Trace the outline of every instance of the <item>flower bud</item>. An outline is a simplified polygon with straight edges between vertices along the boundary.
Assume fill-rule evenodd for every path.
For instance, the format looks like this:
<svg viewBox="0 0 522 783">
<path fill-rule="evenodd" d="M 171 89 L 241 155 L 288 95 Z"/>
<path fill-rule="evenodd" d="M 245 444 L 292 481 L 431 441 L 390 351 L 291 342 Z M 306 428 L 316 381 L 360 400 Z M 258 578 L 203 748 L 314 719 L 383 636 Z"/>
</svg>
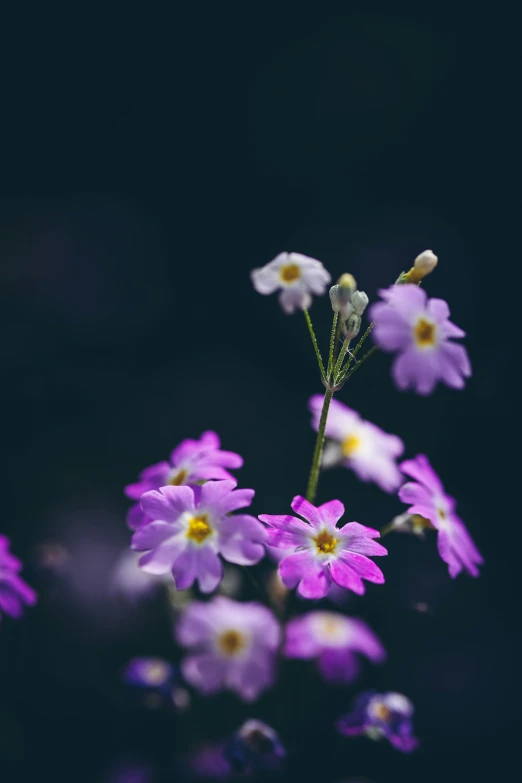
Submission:
<svg viewBox="0 0 522 783">
<path fill-rule="evenodd" d="M 345 321 L 349 318 L 353 311 L 352 302 L 352 296 L 356 287 L 356 283 L 353 275 L 345 272 L 339 279 L 338 283 L 330 288 L 329 293 L 333 311 L 340 314 L 341 320 Z"/>
<path fill-rule="evenodd" d="M 361 317 L 354 311 L 347 320 L 343 322 L 342 327 L 342 331 L 346 339 L 350 340 L 357 336 L 360 330 L 361 322 Z"/>
<path fill-rule="evenodd" d="M 437 265 L 438 261 L 438 257 L 430 250 L 426 250 L 417 256 L 413 266 L 405 276 L 407 281 L 405 282 L 417 284 L 426 276 L 432 272 Z"/>
<path fill-rule="evenodd" d="M 344 288 L 349 289 L 353 291 L 356 289 L 356 282 L 354 277 L 349 273 L 345 273 L 338 279 L 338 285 Z"/>
<path fill-rule="evenodd" d="M 362 316 L 369 302 L 368 297 L 365 292 L 359 291 L 357 290 L 353 293 L 351 301 L 353 306 L 354 311 L 358 316 Z"/>
</svg>

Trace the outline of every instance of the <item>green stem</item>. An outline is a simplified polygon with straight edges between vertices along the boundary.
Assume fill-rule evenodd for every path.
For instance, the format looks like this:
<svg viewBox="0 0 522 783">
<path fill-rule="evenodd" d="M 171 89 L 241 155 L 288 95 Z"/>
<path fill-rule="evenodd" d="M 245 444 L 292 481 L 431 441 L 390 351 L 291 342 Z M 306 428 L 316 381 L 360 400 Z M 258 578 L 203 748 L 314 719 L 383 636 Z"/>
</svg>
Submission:
<svg viewBox="0 0 522 783">
<path fill-rule="evenodd" d="M 327 376 L 327 381 L 330 381 L 333 368 L 334 358 L 334 350 L 335 346 L 337 329 L 338 314 L 336 311 L 333 318 L 330 342 L 329 356 Z"/>
<path fill-rule="evenodd" d="M 388 533 L 392 532 L 393 528 L 394 528 L 393 523 L 389 523 L 389 524 L 384 526 L 380 531 L 380 536 L 381 538 L 388 534 Z"/>
<path fill-rule="evenodd" d="M 350 343 L 350 339 L 346 338 L 344 342 L 336 362 L 333 372 L 334 380 L 337 378 L 346 354 L 348 350 Z"/>
<path fill-rule="evenodd" d="M 324 366 L 313 327 L 308 310 L 304 309 L 305 318 L 307 323 L 310 334 L 315 352 L 322 378 L 326 377 L 325 376 L 325 371 Z"/>
<path fill-rule="evenodd" d="M 325 393 L 321 415 L 317 435 L 312 464 L 306 494 L 306 498 L 310 503 L 314 503 L 317 490 L 321 460 L 325 438 L 325 431 L 329 407 L 334 393 L 328 388 Z"/>
</svg>

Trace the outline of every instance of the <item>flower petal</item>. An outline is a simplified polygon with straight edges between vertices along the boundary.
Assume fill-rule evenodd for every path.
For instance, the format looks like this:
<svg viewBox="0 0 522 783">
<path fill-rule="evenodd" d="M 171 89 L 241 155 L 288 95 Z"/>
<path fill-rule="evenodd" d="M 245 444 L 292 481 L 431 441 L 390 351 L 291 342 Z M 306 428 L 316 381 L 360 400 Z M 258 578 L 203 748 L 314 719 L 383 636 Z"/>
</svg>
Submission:
<svg viewBox="0 0 522 783">
<path fill-rule="evenodd" d="M 308 570 L 316 564 L 310 551 L 301 551 L 289 555 L 280 561 L 279 566 L 279 572 L 282 580 L 286 587 L 292 589 L 304 578 Z"/>
<path fill-rule="evenodd" d="M 145 514 L 153 520 L 163 520 L 167 522 L 175 522 L 181 514 L 188 510 L 193 512 L 194 508 L 194 494 L 192 489 L 187 486 L 166 486 L 157 491 L 153 490 L 144 494 L 141 499 L 141 506 Z"/>
</svg>

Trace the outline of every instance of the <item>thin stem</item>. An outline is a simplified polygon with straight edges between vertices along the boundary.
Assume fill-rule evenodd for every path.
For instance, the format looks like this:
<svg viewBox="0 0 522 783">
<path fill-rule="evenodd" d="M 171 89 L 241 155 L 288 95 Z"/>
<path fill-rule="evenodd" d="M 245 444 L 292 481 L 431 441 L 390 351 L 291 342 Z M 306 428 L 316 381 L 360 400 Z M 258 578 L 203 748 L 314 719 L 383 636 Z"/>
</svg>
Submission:
<svg viewBox="0 0 522 783">
<path fill-rule="evenodd" d="M 384 537 L 386 535 L 391 532 L 394 528 L 393 522 L 391 522 L 383 527 L 380 531 L 380 538 Z"/>
<path fill-rule="evenodd" d="M 308 310 L 304 308 L 304 313 L 314 348 L 320 371 L 323 378 L 325 377 L 325 371 L 323 361 L 319 349 L 316 337 L 310 317 Z"/>
<path fill-rule="evenodd" d="M 330 341 L 329 358 L 328 363 L 327 380 L 329 383 L 332 374 L 334 359 L 334 351 L 336 338 L 338 315 L 335 311 L 333 318 Z"/>
<path fill-rule="evenodd" d="M 350 339 L 346 338 L 344 342 L 336 362 L 333 373 L 335 379 L 339 373 L 346 354 L 348 350 L 350 343 Z"/>
<path fill-rule="evenodd" d="M 246 573 L 253 586 L 258 593 L 260 598 L 269 605 L 281 621 L 283 618 L 284 608 L 272 599 L 265 585 L 262 584 L 252 570 L 252 566 L 242 566 L 243 572 Z"/>
<path fill-rule="evenodd" d="M 306 498 L 310 503 L 314 503 L 317 490 L 321 460 L 325 438 L 325 431 L 328 412 L 333 395 L 333 391 L 327 389 L 325 393 L 323 404 L 317 435 L 312 464 L 306 494 Z"/>
</svg>

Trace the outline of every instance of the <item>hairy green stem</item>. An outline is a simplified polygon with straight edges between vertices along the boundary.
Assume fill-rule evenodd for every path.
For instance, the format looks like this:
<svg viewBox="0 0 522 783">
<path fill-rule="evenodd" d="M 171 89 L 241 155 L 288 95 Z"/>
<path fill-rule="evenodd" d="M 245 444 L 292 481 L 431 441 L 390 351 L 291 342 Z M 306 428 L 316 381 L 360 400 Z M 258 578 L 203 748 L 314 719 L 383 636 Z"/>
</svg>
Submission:
<svg viewBox="0 0 522 783">
<path fill-rule="evenodd" d="M 317 490 L 321 461 L 325 438 L 325 431 L 328 413 L 333 394 L 333 390 L 327 389 L 325 393 L 323 404 L 317 435 L 312 464 L 306 494 L 306 498 L 310 503 L 314 503 Z"/>
<path fill-rule="evenodd" d="M 304 313 L 305 317 L 312 341 L 321 374 L 324 379 L 325 376 L 325 370 L 322 358 L 319 349 L 316 337 L 310 317 L 308 310 L 304 308 Z"/>
<path fill-rule="evenodd" d="M 338 314 L 339 313 L 335 312 L 333 318 L 330 341 L 329 358 L 328 362 L 327 381 L 330 381 L 333 369 L 334 359 L 334 352 L 337 330 Z"/>
</svg>

